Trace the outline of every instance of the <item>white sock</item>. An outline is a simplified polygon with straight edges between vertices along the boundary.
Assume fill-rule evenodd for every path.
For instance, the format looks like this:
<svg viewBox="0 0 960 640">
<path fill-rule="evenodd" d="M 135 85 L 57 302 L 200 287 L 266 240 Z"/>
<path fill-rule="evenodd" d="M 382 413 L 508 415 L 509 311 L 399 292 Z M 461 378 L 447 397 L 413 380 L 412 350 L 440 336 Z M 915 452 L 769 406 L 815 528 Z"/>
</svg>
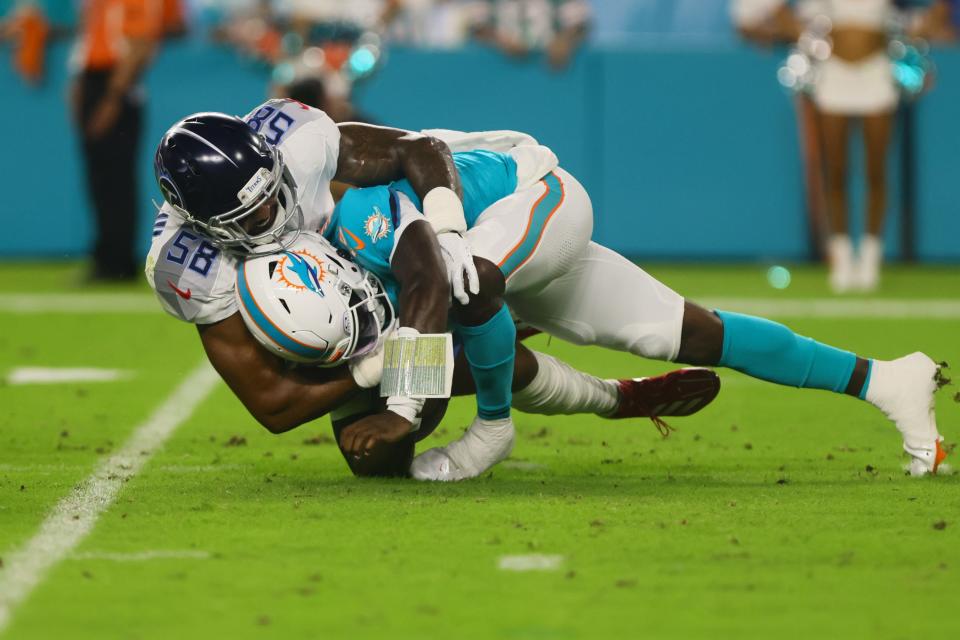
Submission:
<svg viewBox="0 0 960 640">
<path fill-rule="evenodd" d="M 539 366 L 538 373 L 530 384 L 522 390 L 513 393 L 513 407 L 525 412 L 546 415 L 568 415 L 590 413 L 608 415 L 615 411 L 619 403 L 619 391 L 615 381 L 603 380 L 576 370 L 567 364 L 548 355 L 533 351 Z"/>
<path fill-rule="evenodd" d="M 863 237 L 860 244 L 859 259 L 859 276 L 861 289 L 872 290 L 877 287 L 879 280 L 880 270 L 883 258 L 883 241 L 877 236 L 868 234 Z"/>
<path fill-rule="evenodd" d="M 836 292 L 840 293 L 849 290 L 853 283 L 853 270 L 854 264 L 852 243 L 848 234 L 834 234 L 829 239 L 827 245 L 830 273 L 829 280 L 831 288 Z"/>
</svg>

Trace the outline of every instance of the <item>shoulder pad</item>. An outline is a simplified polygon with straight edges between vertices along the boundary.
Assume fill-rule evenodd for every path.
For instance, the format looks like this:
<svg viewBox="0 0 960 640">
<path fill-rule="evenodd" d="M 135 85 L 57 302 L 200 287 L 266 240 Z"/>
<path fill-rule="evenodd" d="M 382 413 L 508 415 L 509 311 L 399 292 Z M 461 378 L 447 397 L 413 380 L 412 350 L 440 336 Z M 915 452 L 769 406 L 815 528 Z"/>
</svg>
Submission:
<svg viewBox="0 0 960 640">
<path fill-rule="evenodd" d="M 168 221 L 165 228 L 155 237 L 146 261 L 145 273 L 164 310 L 183 321 L 199 324 L 210 324 L 224 319 L 237 312 L 233 292 L 235 285 L 236 259 L 216 248 L 208 238 L 194 229 L 177 221 Z"/>
</svg>

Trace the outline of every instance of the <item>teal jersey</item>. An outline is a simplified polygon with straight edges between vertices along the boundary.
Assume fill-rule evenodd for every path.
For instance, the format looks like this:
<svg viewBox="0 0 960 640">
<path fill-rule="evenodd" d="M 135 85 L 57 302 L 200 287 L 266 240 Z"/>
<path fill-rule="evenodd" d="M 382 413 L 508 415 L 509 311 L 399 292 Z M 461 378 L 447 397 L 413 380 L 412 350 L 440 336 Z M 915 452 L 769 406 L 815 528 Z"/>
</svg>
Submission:
<svg viewBox="0 0 960 640">
<path fill-rule="evenodd" d="M 422 218 L 422 204 L 407 180 L 403 180 L 385 186 L 348 190 L 335 209 L 323 235 L 336 246 L 349 253 L 358 264 L 380 278 L 394 307 L 399 311 L 398 302 L 399 286 L 392 274 L 391 259 L 397 237 L 397 231 L 418 218 Z M 454 154 L 454 161 L 461 178 L 465 216 L 468 228 L 474 225 L 482 212 L 495 202 L 513 193 L 517 187 L 516 164 L 513 158 L 506 154 L 484 151 L 472 151 Z"/>
<path fill-rule="evenodd" d="M 509 154 L 480 150 L 453 154 L 454 162 L 461 179 L 465 217 L 468 228 L 472 227 L 481 213 L 493 203 L 513 193 L 517 186 L 517 168 L 515 160 Z M 407 179 L 393 183 L 393 187 L 408 196 L 417 208 L 422 211 L 422 204 Z"/>
<path fill-rule="evenodd" d="M 396 231 L 401 223 L 399 192 L 391 186 L 348 190 L 335 208 L 331 218 L 324 230 L 324 236 L 338 248 L 347 252 L 358 265 L 377 276 L 383 283 L 387 294 L 394 308 L 398 309 L 399 286 L 391 271 L 390 262 L 396 239 Z M 406 215 L 423 215 L 417 211 Z"/>
</svg>

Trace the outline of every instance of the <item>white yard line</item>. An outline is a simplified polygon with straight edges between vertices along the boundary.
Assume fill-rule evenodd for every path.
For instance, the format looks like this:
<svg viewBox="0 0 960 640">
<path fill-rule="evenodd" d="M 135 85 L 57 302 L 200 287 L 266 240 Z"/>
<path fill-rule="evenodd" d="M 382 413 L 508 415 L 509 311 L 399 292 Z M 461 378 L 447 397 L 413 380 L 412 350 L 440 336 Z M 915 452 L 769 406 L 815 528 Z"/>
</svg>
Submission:
<svg viewBox="0 0 960 640">
<path fill-rule="evenodd" d="M 7 374 L 6 383 L 12 385 L 73 383 L 78 382 L 109 382 L 128 379 L 133 376 L 132 372 L 114 369 L 90 368 L 17 367 L 13 369 Z"/>
<path fill-rule="evenodd" d="M 40 473 L 47 474 L 71 470 L 88 468 L 86 465 L 48 464 L 15 465 L 7 463 L 0 464 L 0 473 Z"/>
<path fill-rule="evenodd" d="M 148 550 L 136 552 L 117 552 L 95 551 L 70 554 L 69 559 L 74 560 L 104 560 L 118 562 L 140 562 L 159 559 L 208 559 L 212 556 L 208 551 L 196 550 L 177 550 Z"/>
<path fill-rule="evenodd" d="M 30 314 L 43 313 L 161 313 L 161 309 L 154 295 L 145 293 L 65 293 L 63 294 L 0 294 L 0 312 Z"/>
<path fill-rule="evenodd" d="M 521 555 L 501 556 L 498 560 L 498 569 L 508 571 L 551 571 L 559 569 L 563 562 L 564 557 L 560 555 L 528 554 L 529 555 Z"/>
<path fill-rule="evenodd" d="M 703 306 L 770 317 L 833 318 L 929 318 L 960 319 L 960 299 L 907 299 L 763 298 L 708 297 L 690 299 Z M 160 307 L 152 293 L 80 293 L 74 294 L 0 294 L 0 313 L 19 313 L 24 314 L 47 313 L 123 313 L 148 314 L 161 313 Z"/>
<path fill-rule="evenodd" d="M 36 534 L 20 548 L 4 555 L 4 567 L 0 572 L 0 634 L 5 630 L 16 607 L 25 600 L 51 569 L 74 549 L 93 528 L 98 518 L 113 502 L 126 481 L 135 476 L 150 458 L 208 395 L 219 378 L 205 359 L 154 412 L 144 423 L 137 427 L 122 448 L 101 462 L 97 469 L 68 496 L 61 500 L 42 524 Z"/>
</svg>

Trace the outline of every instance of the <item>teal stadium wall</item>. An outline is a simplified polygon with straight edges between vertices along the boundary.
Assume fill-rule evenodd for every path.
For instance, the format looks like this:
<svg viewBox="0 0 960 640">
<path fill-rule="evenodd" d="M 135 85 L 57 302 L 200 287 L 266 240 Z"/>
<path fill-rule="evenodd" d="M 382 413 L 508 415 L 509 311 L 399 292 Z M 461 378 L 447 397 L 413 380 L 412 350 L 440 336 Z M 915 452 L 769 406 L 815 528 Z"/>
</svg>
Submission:
<svg viewBox="0 0 960 640">
<path fill-rule="evenodd" d="M 596 220 L 594 239 L 637 259 L 799 260 L 809 256 L 794 113 L 791 100 L 777 85 L 774 74 L 784 52 L 766 52 L 727 43 L 691 45 L 661 43 L 648 47 L 594 47 L 581 53 L 567 73 L 551 73 L 539 59 L 516 63 L 482 47 L 443 53 L 394 49 L 377 75 L 356 90 L 359 105 L 382 123 L 408 128 L 441 127 L 464 129 L 511 128 L 529 132 L 556 150 L 564 166 L 581 179 L 593 196 Z M 26 87 L 13 73 L 5 55 L 0 70 L 5 119 L 2 170 L 0 257 L 66 257 L 83 255 L 90 239 L 90 216 L 82 182 L 78 145 L 64 105 L 67 45 L 53 47 L 48 81 L 39 90 Z M 141 168 L 141 247 L 146 251 L 156 192 L 150 160 L 154 146 L 169 123 L 190 112 L 207 109 L 243 113 L 263 98 L 268 73 L 225 49 L 214 49 L 199 39 L 168 44 L 148 75 L 149 108 Z M 960 162 L 960 51 L 942 50 L 933 53 L 940 72 L 937 88 L 918 106 L 918 169 L 917 238 L 919 258 L 928 261 L 960 261 L 960 226 L 957 173 Z M 891 190 L 891 223 L 888 227 L 889 254 L 898 256 L 896 183 Z"/>
</svg>

